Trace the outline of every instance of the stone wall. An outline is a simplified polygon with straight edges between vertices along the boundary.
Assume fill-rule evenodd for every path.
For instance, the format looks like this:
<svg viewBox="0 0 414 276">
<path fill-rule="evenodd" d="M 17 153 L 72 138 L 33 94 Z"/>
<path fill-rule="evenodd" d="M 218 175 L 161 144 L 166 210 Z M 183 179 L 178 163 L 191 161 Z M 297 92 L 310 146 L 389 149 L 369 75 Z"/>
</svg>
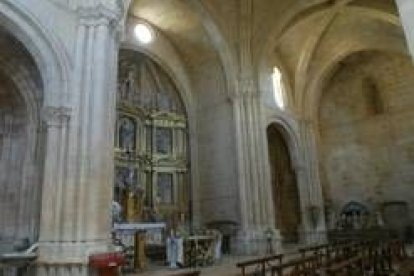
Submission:
<svg viewBox="0 0 414 276">
<path fill-rule="evenodd" d="M 213 63 L 207 63 L 200 67 L 197 73 L 196 89 L 198 94 L 197 101 L 197 127 L 199 163 L 199 179 L 200 183 L 198 192 L 200 200 L 202 221 L 206 223 L 218 220 L 231 220 L 239 222 L 237 210 L 238 195 L 237 191 L 235 169 L 235 150 L 233 132 L 234 134 L 232 107 L 226 96 L 223 74 L 223 71 Z"/>
<path fill-rule="evenodd" d="M 342 62 L 326 88 L 322 97 L 319 111 L 320 143 L 319 142 L 321 179 L 324 189 L 325 199 L 332 202 L 334 209 L 339 210 L 343 205 L 352 200 L 361 202 L 370 208 L 374 208 L 385 202 L 394 201 L 403 201 L 408 202 L 411 216 L 414 212 L 414 192 L 412 186 L 414 179 L 414 96 L 413 90 L 414 84 L 414 69 L 409 58 L 392 54 L 387 54 L 376 52 L 363 52 L 354 55 Z"/>
</svg>

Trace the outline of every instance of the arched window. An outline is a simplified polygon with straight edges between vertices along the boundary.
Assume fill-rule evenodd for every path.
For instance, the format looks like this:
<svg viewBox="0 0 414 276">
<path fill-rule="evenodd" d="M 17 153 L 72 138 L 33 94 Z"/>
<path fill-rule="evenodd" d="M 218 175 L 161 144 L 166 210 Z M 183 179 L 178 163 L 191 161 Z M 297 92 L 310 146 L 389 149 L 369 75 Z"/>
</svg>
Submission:
<svg viewBox="0 0 414 276">
<path fill-rule="evenodd" d="M 276 104 L 279 108 L 283 110 L 284 109 L 286 105 L 285 98 L 285 90 L 284 88 L 282 75 L 280 69 L 274 66 L 272 75 L 273 89 L 273 98 Z"/>
</svg>

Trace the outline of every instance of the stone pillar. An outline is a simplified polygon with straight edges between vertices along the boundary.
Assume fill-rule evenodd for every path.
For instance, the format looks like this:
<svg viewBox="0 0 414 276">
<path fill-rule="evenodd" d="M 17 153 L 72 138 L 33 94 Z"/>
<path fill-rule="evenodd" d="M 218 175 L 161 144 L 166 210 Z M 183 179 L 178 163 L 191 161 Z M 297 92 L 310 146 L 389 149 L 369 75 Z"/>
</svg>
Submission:
<svg viewBox="0 0 414 276">
<path fill-rule="evenodd" d="M 317 153 L 317 136 L 314 123 L 307 120 L 302 120 L 300 123 L 300 133 L 303 152 L 304 167 L 300 169 L 298 177 L 301 177 L 306 184 L 304 188 L 302 185 L 300 192 L 301 208 L 303 218 L 302 233 L 302 241 L 309 244 L 316 243 L 320 243 L 326 241 L 326 230 L 324 214 L 324 207 L 323 194 L 319 176 L 319 163 Z"/>
<path fill-rule="evenodd" d="M 88 258 L 93 253 L 104 252 L 112 249 L 110 234 L 111 230 L 111 207 L 113 179 L 113 144 L 116 104 L 116 87 L 118 40 L 117 25 L 122 13 L 121 7 L 104 5 L 110 1 L 103 3 L 85 1 L 87 6 L 79 5 L 77 9 L 79 20 L 75 48 L 69 108 L 55 107 L 46 108 L 44 114 L 48 126 L 43 189 L 41 228 L 39 243 L 38 275 L 86 275 Z"/>
<path fill-rule="evenodd" d="M 240 204 L 241 228 L 235 242 L 235 250 L 242 254 L 255 255 L 266 253 L 269 245 L 265 233 L 269 231 L 273 232 L 272 247 L 274 251 L 279 250 L 279 235 L 275 227 L 270 180 L 266 173 L 267 160 L 263 156 L 267 156 L 266 149 L 266 131 L 264 125 L 263 113 L 258 86 L 253 73 L 251 44 L 252 40 L 252 32 L 253 0 L 240 0 L 240 46 L 239 50 L 240 56 L 240 76 L 237 90 L 232 99 L 236 126 L 236 134 L 238 161 L 238 176 Z"/>
<path fill-rule="evenodd" d="M 396 0 L 403 28 L 406 36 L 408 48 L 409 48 L 411 55 L 414 59 L 414 1 L 410 0 Z"/>
<path fill-rule="evenodd" d="M 263 137 L 266 137 L 262 124 L 261 115 L 261 105 L 259 97 L 251 92 L 245 91 L 246 92 L 233 100 L 233 105 L 235 112 L 237 134 L 236 134 L 238 157 L 238 176 L 240 203 L 241 228 L 237 237 L 235 246 L 236 251 L 242 254 L 253 255 L 265 254 L 269 245 L 266 236 L 266 232 L 272 231 L 272 247 L 275 252 L 280 249 L 280 240 L 279 233 L 275 228 L 275 217 L 273 209 L 271 184 L 265 169 L 267 165 L 265 156 L 267 156 L 264 145 Z"/>
</svg>

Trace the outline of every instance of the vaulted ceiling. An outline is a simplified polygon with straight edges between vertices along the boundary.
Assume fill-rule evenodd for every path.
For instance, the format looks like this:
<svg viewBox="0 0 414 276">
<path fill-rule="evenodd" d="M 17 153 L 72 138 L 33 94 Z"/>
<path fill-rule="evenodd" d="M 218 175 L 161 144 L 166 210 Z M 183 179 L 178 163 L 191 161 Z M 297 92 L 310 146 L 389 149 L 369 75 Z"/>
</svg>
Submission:
<svg viewBox="0 0 414 276">
<path fill-rule="evenodd" d="M 295 93 L 303 93 L 309 80 L 330 62 L 338 62 L 338 56 L 345 55 L 349 52 L 369 49 L 402 52 L 406 51 L 404 36 L 399 20 L 397 9 L 393 0 L 230 0 L 133 0 L 130 7 L 130 15 L 145 20 L 163 33 L 173 44 L 189 68 L 194 70 L 205 62 L 223 63 L 223 58 L 229 58 L 238 63 L 240 52 L 241 20 L 250 20 L 251 36 L 250 42 L 254 66 L 275 66 L 268 63 L 274 61 L 273 55 L 276 55 L 280 66 L 284 67 L 287 81 Z M 243 1 L 251 2 L 252 14 L 250 18 L 242 18 L 240 12 Z M 299 105 L 301 96 L 293 95 Z"/>
</svg>

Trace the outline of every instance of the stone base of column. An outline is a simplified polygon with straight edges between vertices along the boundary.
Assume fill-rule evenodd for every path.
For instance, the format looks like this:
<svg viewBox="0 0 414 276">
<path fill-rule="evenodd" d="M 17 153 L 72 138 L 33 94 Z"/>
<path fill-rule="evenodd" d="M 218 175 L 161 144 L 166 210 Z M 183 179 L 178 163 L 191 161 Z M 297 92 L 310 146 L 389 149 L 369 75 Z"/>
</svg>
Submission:
<svg viewBox="0 0 414 276">
<path fill-rule="evenodd" d="M 243 230 L 240 230 L 237 235 L 232 241 L 232 252 L 233 254 L 253 256 L 259 256 L 272 254 L 276 254 L 280 253 L 282 249 L 281 244 L 281 237 L 278 229 L 266 227 L 256 227 Z"/>
<path fill-rule="evenodd" d="M 34 266 L 32 275 L 43 276 L 86 276 L 95 275 L 94 271 L 90 270 L 88 264 L 90 255 L 98 253 L 114 251 L 115 248 L 112 246 L 109 240 L 103 240 L 101 241 L 71 242 L 40 242 L 38 250 L 39 256 Z"/>
<path fill-rule="evenodd" d="M 86 264 L 68 264 L 70 263 L 63 264 L 65 263 L 59 264 L 40 264 L 40 263 L 36 265 L 34 273 L 29 275 L 44 276 L 73 276 L 77 275 L 82 276 L 87 276 L 94 275 L 92 271 L 90 271 L 88 265 Z"/>
</svg>

